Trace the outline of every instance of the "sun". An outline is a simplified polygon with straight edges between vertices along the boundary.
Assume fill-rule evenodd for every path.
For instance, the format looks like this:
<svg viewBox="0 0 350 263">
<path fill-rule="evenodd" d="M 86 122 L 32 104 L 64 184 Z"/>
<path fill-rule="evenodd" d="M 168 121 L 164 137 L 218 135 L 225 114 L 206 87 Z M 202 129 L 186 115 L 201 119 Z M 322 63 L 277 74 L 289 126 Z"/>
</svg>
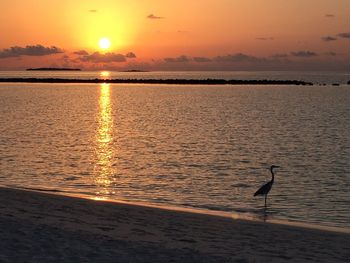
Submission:
<svg viewBox="0 0 350 263">
<path fill-rule="evenodd" d="M 100 42 L 98 43 L 100 48 L 103 49 L 109 49 L 111 45 L 111 43 L 109 39 L 107 38 L 102 38 L 98 41 Z"/>
</svg>

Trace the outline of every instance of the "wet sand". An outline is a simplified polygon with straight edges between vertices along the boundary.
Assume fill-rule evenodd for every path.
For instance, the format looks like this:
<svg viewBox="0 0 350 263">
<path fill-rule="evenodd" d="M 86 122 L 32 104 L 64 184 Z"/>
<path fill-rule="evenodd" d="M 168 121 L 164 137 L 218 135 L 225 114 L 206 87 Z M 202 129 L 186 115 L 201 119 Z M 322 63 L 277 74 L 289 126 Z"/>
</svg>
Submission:
<svg viewBox="0 0 350 263">
<path fill-rule="evenodd" d="M 350 234 L 268 223 L 243 220 L 235 220 L 231 218 L 162 209 L 130 204 L 105 202 L 15 189 L 0 188 L 0 262 L 235 262 L 239 263 L 252 262 L 347 262 L 350 257 L 349 247 L 350 241 Z"/>
</svg>

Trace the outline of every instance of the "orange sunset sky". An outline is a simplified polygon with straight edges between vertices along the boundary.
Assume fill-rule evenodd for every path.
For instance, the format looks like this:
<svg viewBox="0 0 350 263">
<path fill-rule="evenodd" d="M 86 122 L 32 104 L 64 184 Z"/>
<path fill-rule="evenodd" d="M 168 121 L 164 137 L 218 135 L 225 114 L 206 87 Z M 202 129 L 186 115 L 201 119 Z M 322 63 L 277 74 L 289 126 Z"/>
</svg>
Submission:
<svg viewBox="0 0 350 263">
<path fill-rule="evenodd" d="M 0 5 L 0 70 L 12 70 L 33 67 L 79 67 L 87 70 L 104 69 L 118 70 L 131 69 L 158 70 L 318 70 L 339 70 L 346 71 L 350 69 L 350 0 L 344 0 L 184 0 L 73 0 L 1 0 Z M 110 47 L 104 49 L 99 46 L 99 41 L 105 37 L 110 43 Z"/>
</svg>

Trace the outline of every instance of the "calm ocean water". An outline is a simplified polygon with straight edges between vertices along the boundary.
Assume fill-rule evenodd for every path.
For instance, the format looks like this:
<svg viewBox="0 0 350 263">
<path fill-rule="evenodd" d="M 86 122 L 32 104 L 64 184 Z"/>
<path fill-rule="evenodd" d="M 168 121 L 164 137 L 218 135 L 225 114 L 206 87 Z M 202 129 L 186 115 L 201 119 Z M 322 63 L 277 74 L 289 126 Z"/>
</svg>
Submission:
<svg viewBox="0 0 350 263">
<path fill-rule="evenodd" d="M 350 79 L 350 74 L 306 73 L 294 78 L 292 73 L 285 74 L 277 72 L 255 73 L 240 72 L 186 73 L 111 73 L 109 77 L 126 74 L 130 77 L 183 78 L 206 78 L 211 77 L 249 79 L 265 78 L 296 79 L 325 83 L 339 83 L 344 85 L 336 86 L 220 86 L 85 84 L 0 84 L 0 185 L 47 189 L 93 197 L 104 197 L 117 200 L 129 200 L 261 215 L 263 207 L 263 198 L 253 198 L 253 194 L 262 184 L 270 179 L 268 168 L 271 164 L 280 165 L 268 202 L 270 206 L 267 212 L 270 217 L 346 228 L 350 227 L 350 85 L 345 85 Z M 49 76 L 90 78 L 100 76 L 100 72 L 37 73 L 23 72 L 1 72 L 0 77 L 13 76 Z"/>
</svg>

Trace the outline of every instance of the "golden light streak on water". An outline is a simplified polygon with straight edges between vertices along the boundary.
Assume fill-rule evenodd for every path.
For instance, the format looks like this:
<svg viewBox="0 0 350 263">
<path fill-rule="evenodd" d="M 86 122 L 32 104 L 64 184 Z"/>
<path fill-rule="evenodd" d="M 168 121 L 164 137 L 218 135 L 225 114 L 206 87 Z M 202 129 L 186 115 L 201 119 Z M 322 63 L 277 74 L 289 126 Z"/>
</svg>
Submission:
<svg viewBox="0 0 350 263">
<path fill-rule="evenodd" d="M 94 182 L 98 187 L 97 195 L 103 195 L 114 194 L 109 189 L 111 184 L 113 183 L 113 177 L 114 171 L 112 163 L 113 158 L 114 154 L 113 147 L 113 122 L 111 102 L 111 90 L 109 84 L 101 84 L 100 89 L 99 104 L 98 127 L 96 138 L 96 145 L 95 149 L 96 153 L 96 163 L 94 169 Z"/>
</svg>

